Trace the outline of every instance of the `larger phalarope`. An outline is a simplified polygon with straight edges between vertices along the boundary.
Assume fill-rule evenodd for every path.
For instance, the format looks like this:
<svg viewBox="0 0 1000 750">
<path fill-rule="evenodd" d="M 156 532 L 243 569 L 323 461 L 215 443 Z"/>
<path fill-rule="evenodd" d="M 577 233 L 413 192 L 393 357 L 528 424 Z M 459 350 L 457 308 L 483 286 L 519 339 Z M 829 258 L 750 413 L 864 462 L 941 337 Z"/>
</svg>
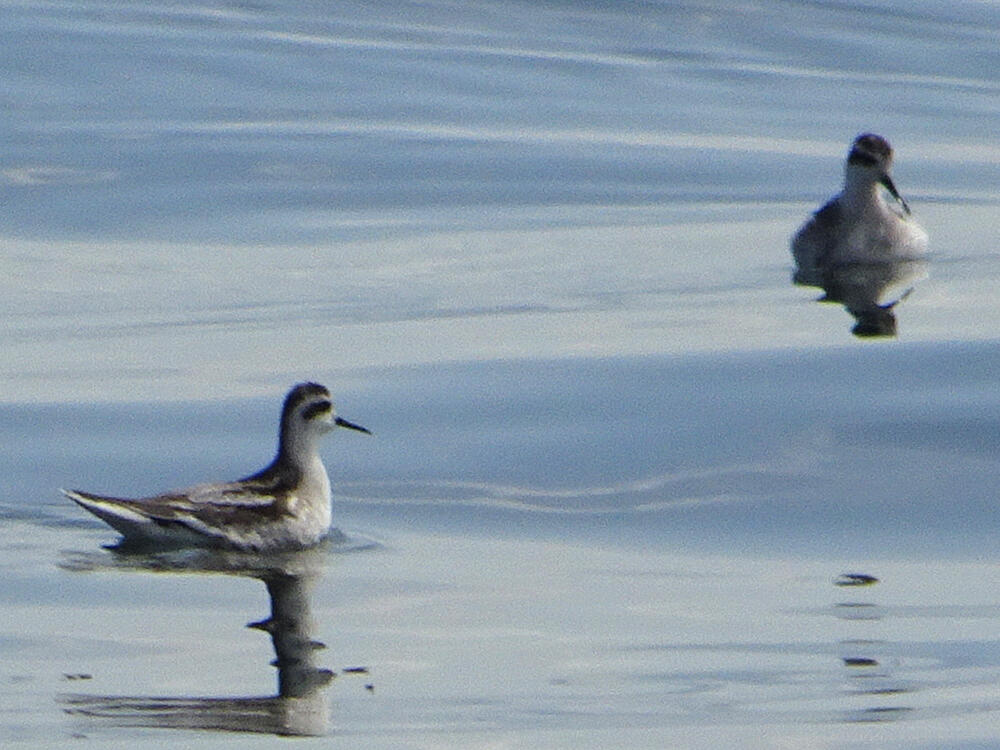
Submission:
<svg viewBox="0 0 1000 750">
<path fill-rule="evenodd" d="M 889 172 L 892 162 L 892 150 L 885 138 L 872 134 L 862 134 L 855 139 L 846 161 L 844 189 L 805 222 L 792 239 L 792 252 L 797 265 L 796 282 L 808 283 L 811 272 L 840 264 L 884 262 L 918 258 L 926 252 L 928 238 L 926 233 L 910 216 L 910 208 L 898 192 Z M 887 202 L 880 188 L 884 188 L 899 204 L 898 212 Z"/>
<path fill-rule="evenodd" d="M 63 490 L 64 494 L 120 532 L 125 543 L 217 546 L 260 551 L 309 546 L 318 542 L 328 533 L 331 521 L 331 500 L 329 479 L 317 450 L 319 437 L 337 426 L 369 433 L 367 429 L 335 416 L 330 394 L 324 386 L 314 383 L 303 383 L 293 387 L 285 398 L 281 416 L 277 455 L 268 466 L 255 474 L 233 482 L 203 484 L 155 496 L 137 499 L 112 498 L 73 490 Z"/>
</svg>

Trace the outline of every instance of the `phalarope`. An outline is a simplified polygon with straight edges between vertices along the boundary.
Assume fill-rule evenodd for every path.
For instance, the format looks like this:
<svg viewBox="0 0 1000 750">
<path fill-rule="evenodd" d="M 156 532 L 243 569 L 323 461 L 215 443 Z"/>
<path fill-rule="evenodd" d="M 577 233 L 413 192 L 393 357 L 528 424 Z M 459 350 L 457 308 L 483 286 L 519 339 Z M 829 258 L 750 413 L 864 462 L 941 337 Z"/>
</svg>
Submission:
<svg viewBox="0 0 1000 750">
<path fill-rule="evenodd" d="M 282 410 L 277 454 L 271 463 L 259 472 L 233 482 L 203 484 L 146 498 L 134 499 L 115 498 L 72 490 L 62 490 L 65 495 L 124 535 L 124 543 L 215 546 L 261 551 L 308 546 L 317 543 L 328 533 L 331 521 L 331 496 L 328 476 L 317 450 L 320 436 L 338 426 L 371 434 L 367 429 L 335 416 L 330 394 L 324 386 L 314 383 L 303 383 L 293 387 L 286 396 Z"/>
<path fill-rule="evenodd" d="M 887 140 L 871 133 L 859 135 L 854 141 L 846 162 L 844 189 L 805 222 L 793 237 L 791 245 L 797 268 L 795 278 L 796 283 L 814 285 L 819 272 L 840 264 L 884 262 L 917 258 L 925 254 L 928 238 L 926 232 L 911 218 L 909 207 L 898 191 L 890 175 L 893 152 Z M 885 200 L 881 186 L 899 203 L 900 211 L 896 210 Z"/>
</svg>

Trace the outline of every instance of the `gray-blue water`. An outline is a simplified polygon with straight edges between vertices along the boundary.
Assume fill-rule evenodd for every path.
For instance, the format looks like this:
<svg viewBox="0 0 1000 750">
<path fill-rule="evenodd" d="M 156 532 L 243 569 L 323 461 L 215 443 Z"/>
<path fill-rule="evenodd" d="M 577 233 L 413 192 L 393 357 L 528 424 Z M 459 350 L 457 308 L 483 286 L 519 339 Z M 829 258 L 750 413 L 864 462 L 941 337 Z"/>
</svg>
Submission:
<svg viewBox="0 0 1000 750">
<path fill-rule="evenodd" d="M 769 3 L 686 2 L 130 3 L 23 1 L 0 6 L 0 133 L 0 321 L 0 517 L 5 531 L 0 549 L 0 738 L 5 746 L 58 746 L 85 736 L 108 747 L 271 746 L 277 733 L 300 735 L 304 744 L 398 748 L 597 747 L 985 748 L 1000 742 L 1000 567 L 998 563 L 1000 248 L 1000 5 L 979 2 Z M 282 394 L 303 378 L 329 385 L 341 413 L 376 434 L 333 434 L 322 450 L 334 487 L 336 538 L 313 552 L 264 560 L 214 554 L 123 556 L 104 549 L 117 535 L 60 497 L 59 486 L 133 496 L 251 472 L 270 460 Z M 837 278 L 847 303 L 817 303 L 821 289 L 793 285 L 788 237 L 840 185 L 848 144 L 864 130 L 884 134 L 896 147 L 895 182 L 931 238 L 927 263 Z M 895 335 L 861 339 L 848 308 L 860 298 L 894 318 Z"/>
</svg>

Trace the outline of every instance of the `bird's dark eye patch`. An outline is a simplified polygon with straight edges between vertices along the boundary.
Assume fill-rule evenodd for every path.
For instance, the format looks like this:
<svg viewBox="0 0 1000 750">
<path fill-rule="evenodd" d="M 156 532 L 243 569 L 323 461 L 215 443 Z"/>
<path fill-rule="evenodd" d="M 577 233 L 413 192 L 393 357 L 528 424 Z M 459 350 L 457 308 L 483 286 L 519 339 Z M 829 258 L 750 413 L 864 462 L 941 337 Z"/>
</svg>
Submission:
<svg viewBox="0 0 1000 750">
<path fill-rule="evenodd" d="M 872 167 L 877 166 L 879 161 L 877 157 L 857 149 L 853 149 L 849 155 L 848 163 Z"/>
<path fill-rule="evenodd" d="M 328 400 L 321 400 L 313 403 L 304 408 L 302 413 L 305 420 L 310 420 L 322 414 L 327 413 L 332 409 L 332 403 Z"/>
</svg>

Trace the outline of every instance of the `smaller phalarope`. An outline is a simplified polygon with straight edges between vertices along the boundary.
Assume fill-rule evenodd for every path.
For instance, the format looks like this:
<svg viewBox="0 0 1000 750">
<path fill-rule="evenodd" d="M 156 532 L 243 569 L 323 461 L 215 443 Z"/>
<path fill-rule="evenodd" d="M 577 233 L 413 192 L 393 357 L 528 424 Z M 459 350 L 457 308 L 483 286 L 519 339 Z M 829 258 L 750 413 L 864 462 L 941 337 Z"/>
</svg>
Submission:
<svg viewBox="0 0 1000 750">
<path fill-rule="evenodd" d="M 286 397 L 282 408 L 277 455 L 268 466 L 255 474 L 233 482 L 203 484 L 155 496 L 137 499 L 114 498 L 72 490 L 62 490 L 64 494 L 120 532 L 125 543 L 214 546 L 260 551 L 309 546 L 318 542 L 328 533 L 331 521 L 331 499 L 329 478 L 317 450 L 320 436 L 338 426 L 369 433 L 367 429 L 335 416 L 330 394 L 324 386 L 314 383 L 303 383 L 292 388 Z"/>
<path fill-rule="evenodd" d="M 926 252 L 928 235 L 910 216 L 910 208 L 898 192 L 890 174 L 893 153 L 888 141 L 875 134 L 862 134 L 855 139 L 846 161 L 844 189 L 805 222 L 792 239 L 792 252 L 798 268 L 795 281 L 811 285 L 816 269 L 826 269 L 839 264 L 884 262 L 918 258 Z M 880 188 L 884 188 L 898 203 L 901 210 L 897 211 L 888 204 Z"/>
</svg>

